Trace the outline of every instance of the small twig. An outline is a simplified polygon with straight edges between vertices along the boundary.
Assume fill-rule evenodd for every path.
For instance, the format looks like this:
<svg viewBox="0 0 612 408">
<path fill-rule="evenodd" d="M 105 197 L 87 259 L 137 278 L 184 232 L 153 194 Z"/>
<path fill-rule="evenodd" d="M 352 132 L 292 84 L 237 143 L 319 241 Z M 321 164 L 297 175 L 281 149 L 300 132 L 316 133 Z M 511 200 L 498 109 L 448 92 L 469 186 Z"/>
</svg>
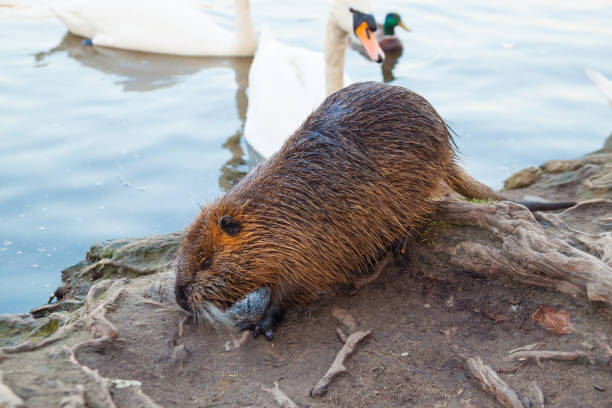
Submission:
<svg viewBox="0 0 612 408">
<path fill-rule="evenodd" d="M 219 398 L 223 396 L 226 391 L 227 390 L 223 390 L 208 401 L 210 402 L 208 403 L 212 403 L 219 399 Z"/>
<path fill-rule="evenodd" d="M 342 342 L 342 343 L 346 343 L 348 337 L 342 329 L 343 328 L 338 327 L 336 330 L 336 333 L 338 337 Z"/>
<path fill-rule="evenodd" d="M 466 359 L 467 366 L 470 372 L 481 384 L 484 390 L 492 392 L 497 399 L 508 408 L 525 408 L 518 394 L 506 383 L 501 379 L 493 369 L 483 363 L 482 359 L 478 356 Z"/>
<path fill-rule="evenodd" d="M 535 343 L 528 345 L 523 346 L 509 351 L 508 353 L 510 354 L 521 351 L 527 351 L 532 350 L 535 348 L 540 348 L 544 346 L 544 343 L 540 342 L 541 343 Z"/>
<path fill-rule="evenodd" d="M 184 326 L 185 322 L 191 317 L 189 315 L 185 315 L 181 320 L 178 325 L 176 333 L 173 336 L 170 342 L 171 346 L 176 346 L 179 339 L 183 336 L 184 330 Z"/>
<path fill-rule="evenodd" d="M 499 367 L 495 370 L 499 374 L 513 374 L 517 372 L 519 367 L 520 369 L 524 362 L 517 362 L 519 363 L 512 365 L 514 366 L 506 367 Z"/>
<path fill-rule="evenodd" d="M 354 290 L 350 292 L 352 296 L 357 293 L 359 289 L 369 284 L 377 279 L 390 262 L 394 259 L 394 255 L 393 251 L 389 251 L 382 259 L 378 261 L 376 265 L 373 273 L 367 276 L 355 279 L 353 282 Z"/>
<path fill-rule="evenodd" d="M 281 408 L 299 408 L 299 406 L 288 397 L 279 387 L 277 382 L 274 382 L 274 389 L 266 388 L 262 384 L 261 389 L 274 395 L 275 401 L 279 404 Z"/>
<path fill-rule="evenodd" d="M 553 351 L 543 350 L 539 351 L 535 350 L 534 351 L 529 350 L 525 351 L 519 351 L 512 353 L 503 360 L 508 361 L 518 361 L 532 359 L 541 367 L 541 359 L 547 359 L 567 361 L 576 360 L 582 358 L 589 359 L 590 361 L 591 354 L 587 352 L 581 351 L 566 352 L 562 351 Z"/>
<path fill-rule="evenodd" d="M 328 385 L 340 374 L 346 371 L 346 367 L 344 365 L 345 361 L 354 351 L 356 346 L 364 339 L 371 334 L 371 331 L 357 331 L 349 336 L 343 347 L 338 353 L 334 361 L 329 369 L 322 379 L 318 381 L 311 391 L 312 397 L 320 396 L 326 393 Z"/>
<path fill-rule="evenodd" d="M 145 299 L 140 301 L 137 303 L 144 304 L 154 306 L 171 311 L 175 311 L 179 312 L 180 311 L 178 308 L 167 305 L 160 302 L 154 301 L 149 299 Z"/>
<path fill-rule="evenodd" d="M 178 338 L 182 337 L 182 336 L 184 332 L 184 326 L 185 322 L 189 319 L 189 316 L 185 316 L 180 322 L 178 326 Z"/>
</svg>

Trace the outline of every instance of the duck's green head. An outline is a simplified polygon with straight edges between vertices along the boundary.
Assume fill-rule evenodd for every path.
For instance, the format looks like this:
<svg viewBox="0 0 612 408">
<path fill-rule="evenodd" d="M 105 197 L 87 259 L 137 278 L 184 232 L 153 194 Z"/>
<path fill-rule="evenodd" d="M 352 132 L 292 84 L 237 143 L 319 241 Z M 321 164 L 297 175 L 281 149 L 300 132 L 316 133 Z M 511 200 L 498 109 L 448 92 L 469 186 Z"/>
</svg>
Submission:
<svg viewBox="0 0 612 408">
<path fill-rule="evenodd" d="M 406 30 L 406 31 L 410 31 L 410 29 L 404 25 L 399 14 L 395 13 L 387 13 L 384 24 L 384 35 L 395 35 L 394 31 L 396 26 L 398 26 Z"/>
</svg>

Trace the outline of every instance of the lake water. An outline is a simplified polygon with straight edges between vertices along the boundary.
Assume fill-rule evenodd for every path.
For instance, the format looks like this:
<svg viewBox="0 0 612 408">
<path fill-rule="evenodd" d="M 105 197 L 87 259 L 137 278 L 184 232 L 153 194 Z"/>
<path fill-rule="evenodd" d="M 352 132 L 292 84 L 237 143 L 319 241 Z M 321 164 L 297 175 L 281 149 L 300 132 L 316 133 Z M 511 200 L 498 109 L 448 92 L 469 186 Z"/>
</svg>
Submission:
<svg viewBox="0 0 612 408">
<path fill-rule="evenodd" d="M 217 197 L 248 170 L 241 135 L 245 112 L 250 59 L 182 58 L 129 52 L 84 46 L 50 15 L 42 4 L 29 0 L 0 0 L 0 313 L 24 312 L 44 302 L 60 281 L 60 270 L 81 260 L 92 243 L 107 239 L 169 233 L 185 227 L 198 214 L 198 206 Z M 499 189 L 504 178 L 516 170 L 551 159 L 573 158 L 597 149 L 612 130 L 612 111 L 585 75 L 584 68 L 590 66 L 612 77 L 612 2 L 589 0 L 574 2 L 522 0 L 514 1 L 471 0 L 451 2 L 439 0 L 375 2 L 375 14 L 380 21 L 387 11 L 398 11 L 413 32 L 400 34 L 406 49 L 393 70 L 394 82 L 424 95 L 456 131 L 465 168 L 479 179 Z M 266 21 L 283 41 L 321 51 L 328 3 L 322 0 L 301 1 L 253 0 L 252 7 L 256 25 Z M 381 66 L 367 61 L 354 51 L 347 51 L 347 68 L 353 80 L 382 80 Z M 225 24 L 232 25 L 233 2 L 203 3 Z"/>
</svg>

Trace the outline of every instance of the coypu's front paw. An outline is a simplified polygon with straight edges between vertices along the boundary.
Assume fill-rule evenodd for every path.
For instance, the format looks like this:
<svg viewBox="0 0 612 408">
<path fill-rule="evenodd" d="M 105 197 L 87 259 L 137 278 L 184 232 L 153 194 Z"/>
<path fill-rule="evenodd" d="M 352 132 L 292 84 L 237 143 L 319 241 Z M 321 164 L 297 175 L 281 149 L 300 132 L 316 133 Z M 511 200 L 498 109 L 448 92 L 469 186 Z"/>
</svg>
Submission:
<svg viewBox="0 0 612 408">
<path fill-rule="evenodd" d="M 253 338 L 255 338 L 260 334 L 264 334 L 265 338 L 269 341 L 272 341 L 274 332 L 273 327 L 267 327 L 262 321 L 255 322 L 248 320 L 246 320 L 239 323 L 239 331 L 241 332 L 247 330 L 251 330 Z"/>
<path fill-rule="evenodd" d="M 238 323 L 239 331 L 251 330 L 253 333 L 253 338 L 254 338 L 263 333 L 265 337 L 269 342 L 273 339 L 274 329 L 282 320 L 284 316 L 284 310 L 281 310 L 269 304 L 265 309 L 258 321 L 255 321 L 246 319 Z"/>
</svg>

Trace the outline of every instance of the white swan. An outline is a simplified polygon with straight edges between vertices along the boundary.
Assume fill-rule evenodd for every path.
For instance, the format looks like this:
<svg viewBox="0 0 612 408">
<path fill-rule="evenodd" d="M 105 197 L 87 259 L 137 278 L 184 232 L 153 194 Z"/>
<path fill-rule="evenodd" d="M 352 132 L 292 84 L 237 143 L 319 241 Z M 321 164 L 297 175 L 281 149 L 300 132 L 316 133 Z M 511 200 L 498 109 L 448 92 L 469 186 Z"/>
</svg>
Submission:
<svg viewBox="0 0 612 408">
<path fill-rule="evenodd" d="M 589 68 L 586 68 L 585 71 L 587 75 L 595 84 L 598 89 L 601 93 L 608 101 L 612 107 L 612 81 L 611 81 L 598 72 Z"/>
<path fill-rule="evenodd" d="M 236 12 L 236 31 L 233 33 L 219 26 L 213 18 L 185 0 L 44 0 L 52 11 L 66 26 L 71 33 L 90 39 L 94 45 L 148 52 L 192 56 L 252 56 L 256 48 L 256 34 L 250 11 L 249 0 L 235 0 Z"/>
<path fill-rule="evenodd" d="M 249 74 L 249 91 L 247 115 L 244 131 L 244 137 L 251 147 L 264 157 L 268 157 L 280 148 L 287 137 L 291 135 L 308 115 L 321 103 L 326 96 L 341 88 L 348 83 L 344 75 L 344 54 L 349 33 L 354 32 L 362 42 L 372 60 L 382 62 L 385 55 L 374 38 L 372 30 L 376 25 L 369 2 L 365 0 L 333 0 L 326 28 L 325 54 L 301 48 L 284 45 L 275 39 L 270 30 L 264 27 L 260 33 L 259 44 Z"/>
</svg>

